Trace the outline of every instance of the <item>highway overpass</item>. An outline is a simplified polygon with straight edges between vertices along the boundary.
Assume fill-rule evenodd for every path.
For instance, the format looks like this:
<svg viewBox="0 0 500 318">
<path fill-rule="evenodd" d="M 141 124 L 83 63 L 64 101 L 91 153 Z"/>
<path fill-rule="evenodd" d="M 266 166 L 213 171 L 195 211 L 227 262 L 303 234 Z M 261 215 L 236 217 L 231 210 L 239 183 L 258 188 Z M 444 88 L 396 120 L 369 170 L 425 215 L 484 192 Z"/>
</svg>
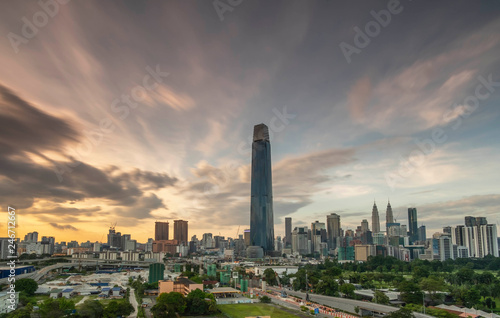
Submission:
<svg viewBox="0 0 500 318">
<path fill-rule="evenodd" d="M 351 313 L 355 313 L 355 307 L 359 307 L 361 314 L 363 310 L 367 314 L 375 313 L 376 314 L 386 314 L 400 309 L 395 307 L 384 305 L 378 304 L 366 301 L 362 301 L 344 298 L 320 295 L 309 293 L 309 299 L 314 302 Z M 286 290 L 287 294 L 305 299 L 306 295 L 305 293 L 291 290 Z M 431 318 L 434 316 L 426 315 L 420 313 L 414 312 L 415 318 Z M 278 292 L 282 291 L 280 289 L 268 286 L 267 288 L 274 291 Z"/>
</svg>

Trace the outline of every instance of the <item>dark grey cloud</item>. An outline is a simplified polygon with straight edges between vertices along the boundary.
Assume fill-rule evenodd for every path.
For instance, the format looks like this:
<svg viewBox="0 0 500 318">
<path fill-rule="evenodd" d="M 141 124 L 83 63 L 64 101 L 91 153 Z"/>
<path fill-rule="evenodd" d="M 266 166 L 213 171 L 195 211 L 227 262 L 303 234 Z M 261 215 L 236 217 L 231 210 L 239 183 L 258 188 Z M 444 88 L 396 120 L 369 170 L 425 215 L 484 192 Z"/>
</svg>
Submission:
<svg viewBox="0 0 500 318">
<path fill-rule="evenodd" d="M 66 144 L 77 143 L 81 137 L 72 124 L 63 119 L 47 114 L 3 86 L 0 86 L 0 105 L 2 109 L 0 116 L 0 194 L 0 201 L 24 209 L 26 213 L 59 215 L 61 214 L 88 215 L 102 211 L 100 207 L 88 208 L 67 208 L 61 204 L 80 202 L 90 199 L 104 199 L 103 205 L 115 206 L 117 212 L 140 218 L 146 217 L 153 210 L 166 207 L 162 200 L 150 192 L 173 186 L 178 180 L 167 174 L 136 169 L 125 171 L 118 167 L 110 165 L 108 167 L 100 168 L 65 155 L 63 149 Z M 37 200 L 45 200 L 56 205 L 46 209 L 30 209 Z M 48 159 L 42 152 L 47 151 L 57 152 L 61 157 L 66 157 L 65 161 Z M 62 171 L 64 166 L 63 178 L 58 179 L 56 171 Z M 34 155 L 38 160 L 34 161 L 28 154 Z"/>
<path fill-rule="evenodd" d="M 15 154 L 21 155 L 25 152 L 38 153 L 43 150 L 52 150 L 59 151 L 65 144 L 76 141 L 81 135 L 66 121 L 43 112 L 4 86 L 0 84 L 0 109 L 2 110 L 0 114 L 0 154 L 7 156 L 11 156 Z"/>
<path fill-rule="evenodd" d="M 62 225 L 55 223 L 50 223 L 48 224 L 55 228 L 61 230 L 67 230 L 76 231 L 79 230 L 75 227 L 71 225 Z"/>
</svg>

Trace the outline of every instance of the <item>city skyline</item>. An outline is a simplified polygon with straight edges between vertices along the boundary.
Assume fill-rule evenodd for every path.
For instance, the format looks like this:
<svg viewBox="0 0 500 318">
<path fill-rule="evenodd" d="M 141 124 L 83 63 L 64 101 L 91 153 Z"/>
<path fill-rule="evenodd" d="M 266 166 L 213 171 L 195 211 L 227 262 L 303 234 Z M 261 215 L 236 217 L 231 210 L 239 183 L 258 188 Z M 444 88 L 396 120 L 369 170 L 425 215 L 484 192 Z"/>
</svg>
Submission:
<svg viewBox="0 0 500 318">
<path fill-rule="evenodd" d="M 0 6 L 0 29 L 5 36 L 0 41 L 0 200 L 4 213 L 9 205 L 17 209 L 17 238 L 36 231 L 42 236 L 53 236 L 57 241 L 86 240 L 103 242 L 111 223 L 140 243 L 154 237 L 155 222 L 189 221 L 189 237 L 212 233 L 234 238 L 249 227 L 252 129 L 258 123 L 267 124 L 273 144 L 273 183 L 275 236 L 285 235 L 285 217 L 293 217 L 293 228 L 308 226 L 315 220 L 327 223 L 327 215 L 339 214 L 343 229 L 356 229 L 362 219 L 371 220 L 373 198 L 379 203 L 380 230 L 385 230 L 384 202 L 390 198 L 394 218 L 405 225 L 409 207 L 418 209 L 418 226 L 425 223 L 428 235 L 441 230 L 443 226 L 462 223 L 466 215 L 480 215 L 497 225 L 500 206 L 499 178 L 500 92 L 500 10 L 484 3 L 446 2 L 434 3 L 432 13 L 423 2 L 401 2 L 388 21 L 364 48 L 355 47 L 369 22 L 381 20 L 379 13 L 387 9 L 387 1 L 362 2 L 340 7 L 333 2 L 295 2 L 286 6 L 275 3 L 244 2 L 221 17 L 211 3 L 101 3 L 89 1 L 59 4 L 58 11 L 43 26 L 32 24 L 34 14 L 46 10 L 36 2 L 14 2 Z M 348 44 L 355 49 L 347 58 L 344 49 Z M 0 223 L 0 231 L 6 232 L 6 223 Z"/>
</svg>

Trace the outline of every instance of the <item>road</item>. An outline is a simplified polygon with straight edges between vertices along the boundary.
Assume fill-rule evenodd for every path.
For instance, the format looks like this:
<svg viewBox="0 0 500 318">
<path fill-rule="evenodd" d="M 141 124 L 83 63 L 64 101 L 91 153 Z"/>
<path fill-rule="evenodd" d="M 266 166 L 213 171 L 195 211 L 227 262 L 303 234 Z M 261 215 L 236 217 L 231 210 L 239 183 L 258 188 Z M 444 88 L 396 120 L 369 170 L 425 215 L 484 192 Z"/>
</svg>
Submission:
<svg viewBox="0 0 500 318">
<path fill-rule="evenodd" d="M 77 303 L 74 305 L 77 306 L 82 304 L 90 297 L 86 296 Z"/>
<path fill-rule="evenodd" d="M 369 302 L 343 298 L 335 297 L 313 294 L 309 294 L 309 299 L 320 304 L 328 306 L 333 308 L 337 308 L 345 311 L 353 313 L 355 312 L 354 308 L 357 307 L 368 311 L 372 311 L 378 313 L 387 313 L 399 310 L 398 308 L 390 306 L 373 303 Z M 298 291 L 286 290 L 287 293 L 294 296 L 299 297 L 304 299 L 307 294 Z M 429 318 L 433 316 L 421 314 L 423 313 L 414 312 L 414 315 L 418 318 Z M 270 289 L 278 292 L 279 289 L 267 286 Z"/>
<path fill-rule="evenodd" d="M 138 313 L 138 304 L 135 295 L 135 289 L 131 288 L 130 291 L 129 300 L 130 302 L 133 306 L 135 310 L 134 311 L 131 315 L 127 316 L 130 318 L 136 318 Z"/>
</svg>

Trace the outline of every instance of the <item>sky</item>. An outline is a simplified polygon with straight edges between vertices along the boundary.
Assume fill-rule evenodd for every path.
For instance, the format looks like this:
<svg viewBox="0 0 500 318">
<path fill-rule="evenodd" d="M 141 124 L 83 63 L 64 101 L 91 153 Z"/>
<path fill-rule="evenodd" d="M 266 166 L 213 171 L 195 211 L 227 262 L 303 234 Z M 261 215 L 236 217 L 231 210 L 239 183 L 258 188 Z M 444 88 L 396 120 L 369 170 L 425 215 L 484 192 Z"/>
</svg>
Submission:
<svg viewBox="0 0 500 318">
<path fill-rule="evenodd" d="M 343 229 L 355 229 L 364 218 L 370 222 L 374 199 L 379 209 L 382 230 L 385 226 L 385 211 L 389 198 L 397 221 L 407 225 L 407 207 L 417 207 L 419 225 L 426 224 L 428 237 L 445 226 L 463 224 L 465 215 L 485 216 L 493 225 L 500 221 L 500 5 L 493 1 L 356 1 L 259 1 L 237 0 L 195 1 L 91 1 L 45 0 L 38 2 L 17 1 L 0 3 L 0 203 L 5 222 L 0 222 L 0 232 L 7 233 L 7 206 L 16 208 L 16 236 L 23 238 L 27 232 L 38 231 L 40 236 L 54 236 L 57 241 L 106 241 L 109 225 L 116 223 L 116 230 L 142 242 L 154 236 L 154 221 L 171 221 L 181 219 L 189 221 L 189 236 L 210 233 L 235 237 L 249 227 L 251 142 L 253 126 L 264 122 L 271 131 L 275 234 L 284 235 L 284 217 L 292 217 L 293 227 L 326 221 L 326 214 L 339 213 Z"/>
</svg>

